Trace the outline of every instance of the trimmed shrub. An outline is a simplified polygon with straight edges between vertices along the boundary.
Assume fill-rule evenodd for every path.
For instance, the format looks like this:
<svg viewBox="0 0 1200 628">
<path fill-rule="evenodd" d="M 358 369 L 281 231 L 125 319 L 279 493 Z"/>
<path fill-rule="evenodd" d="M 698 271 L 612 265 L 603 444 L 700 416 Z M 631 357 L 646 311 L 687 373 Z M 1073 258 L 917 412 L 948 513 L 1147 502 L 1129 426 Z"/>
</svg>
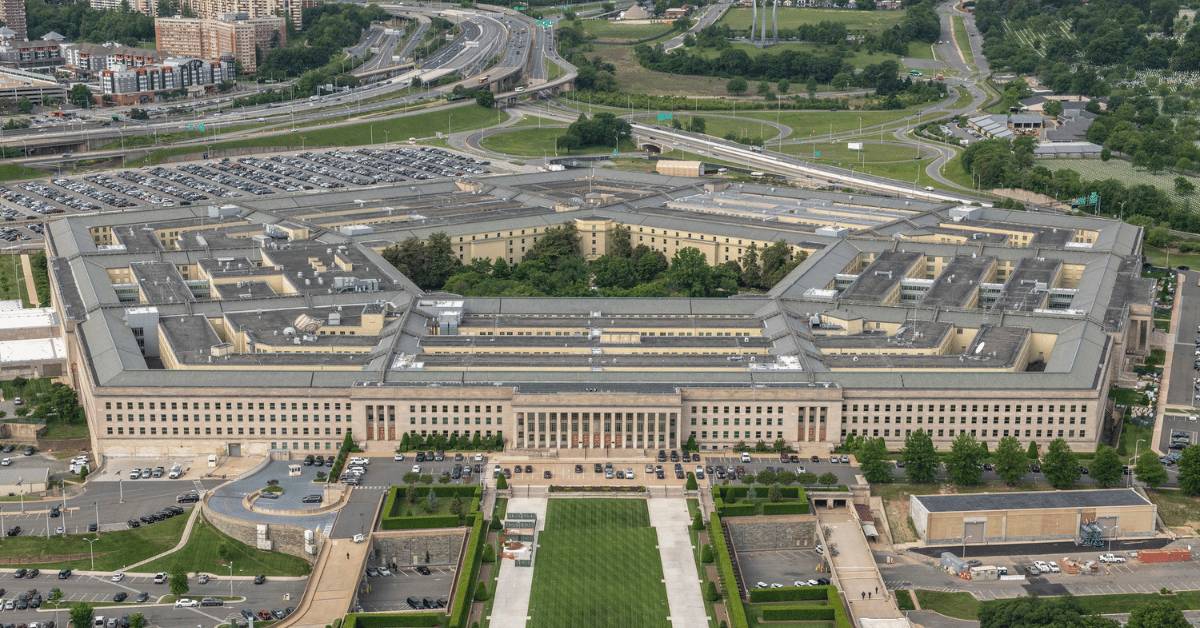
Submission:
<svg viewBox="0 0 1200 628">
<path fill-rule="evenodd" d="M 794 607 L 782 606 L 770 606 L 763 609 L 762 617 L 763 621 L 827 621 L 836 619 L 834 608 L 818 606 L 798 606 Z"/>
<path fill-rule="evenodd" d="M 479 580 L 476 586 L 474 596 L 474 601 L 485 601 L 489 598 L 488 593 L 487 584 L 484 580 Z"/>
<path fill-rule="evenodd" d="M 763 503 L 763 515 L 769 515 L 796 514 L 808 514 L 808 506 L 806 503 L 793 502 L 789 503 Z"/>
<path fill-rule="evenodd" d="M 710 520 L 709 536 L 713 543 L 723 588 L 731 593 L 726 600 L 726 611 L 734 628 L 748 628 L 748 619 L 741 599 L 737 593 L 737 586 L 732 564 L 724 537 L 720 521 L 721 515 L 715 512 Z"/>
<path fill-rule="evenodd" d="M 487 543 L 484 548 L 482 556 L 482 562 L 489 564 L 495 562 L 495 551 L 494 547 L 491 543 Z"/>
<path fill-rule="evenodd" d="M 483 517 L 475 512 L 466 555 L 463 559 L 462 568 L 459 577 L 459 587 L 452 599 L 449 626 L 460 627 L 465 625 L 470 614 L 470 584 L 478 575 L 481 554 L 485 539 L 483 531 Z"/>
<path fill-rule="evenodd" d="M 707 582 L 704 593 L 706 600 L 714 602 L 721 599 L 721 596 L 714 582 L 710 580 Z"/>
<path fill-rule="evenodd" d="M 707 564 L 712 563 L 714 559 L 713 554 L 712 548 L 711 544 L 705 544 L 702 548 L 701 554 L 700 558 L 702 563 Z"/>
<path fill-rule="evenodd" d="M 723 517 L 752 516 L 756 515 L 756 505 L 753 503 L 738 503 L 740 504 L 726 505 L 718 510 L 719 514 Z"/>
<path fill-rule="evenodd" d="M 439 626 L 444 615 L 439 613 L 406 613 L 404 614 L 354 614 L 348 615 L 345 624 L 345 628 L 372 628 L 411 627 L 418 628 Z"/>
<path fill-rule="evenodd" d="M 787 587 L 772 589 L 753 589 L 749 591 L 751 603 L 790 601 L 824 600 L 828 598 L 827 589 L 836 587 L 817 586 L 819 587 Z"/>
</svg>

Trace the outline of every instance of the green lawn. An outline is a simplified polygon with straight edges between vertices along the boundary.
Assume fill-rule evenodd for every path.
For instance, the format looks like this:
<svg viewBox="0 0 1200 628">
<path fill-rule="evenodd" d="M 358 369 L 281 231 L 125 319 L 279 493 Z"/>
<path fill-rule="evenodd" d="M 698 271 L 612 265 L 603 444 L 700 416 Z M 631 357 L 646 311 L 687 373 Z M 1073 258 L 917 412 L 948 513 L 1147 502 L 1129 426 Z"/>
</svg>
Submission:
<svg viewBox="0 0 1200 628">
<path fill-rule="evenodd" d="M 899 610 L 903 611 L 916 610 L 912 600 L 912 597 L 909 591 L 905 590 L 896 590 L 894 593 Z"/>
<path fill-rule="evenodd" d="M 7 300 L 18 299 L 22 300 L 22 307 L 31 307 L 28 297 L 20 255 L 0 255 L 0 299 Z"/>
<path fill-rule="evenodd" d="M 794 28 L 801 25 L 825 22 L 844 23 L 849 31 L 865 31 L 877 33 L 901 23 L 905 15 L 905 11 L 866 11 L 788 7 L 778 7 L 778 28 Z M 753 12 L 750 8 L 742 9 L 731 8 L 722 17 L 717 24 L 727 24 L 731 29 L 744 31 L 749 28 Z"/>
<path fill-rule="evenodd" d="M 648 24 L 636 24 L 604 20 L 586 20 L 582 22 L 585 31 L 590 34 L 596 36 L 599 41 L 630 41 L 661 37 L 672 32 L 672 24 L 667 22 Z"/>
<path fill-rule="evenodd" d="M 763 49 L 746 42 L 730 42 L 730 48 L 744 51 L 752 59 L 766 52 L 777 55 L 785 51 L 822 55 L 829 54 L 835 50 L 834 46 L 821 44 L 793 42 L 782 43 Z M 900 60 L 899 55 L 885 52 L 870 52 L 865 49 L 847 49 L 842 60 L 859 68 L 880 63 L 886 60 Z M 931 59 L 933 54 L 926 44 L 916 43 L 910 46 L 911 58 Z M 693 48 L 696 54 L 708 59 L 714 59 L 720 57 L 723 51 L 715 48 Z M 803 82 L 794 83 L 790 93 L 802 93 L 806 89 Z M 833 91 L 832 85 L 825 84 L 819 86 L 817 93 Z M 757 80 L 750 83 L 752 90 L 757 84 Z M 922 71 L 929 72 L 928 68 Z"/>
<path fill-rule="evenodd" d="M 1106 162 L 1099 159 L 1035 159 L 1035 165 L 1044 166 L 1053 171 L 1064 169 L 1070 169 L 1080 174 L 1081 178 L 1086 181 L 1100 181 L 1111 178 L 1122 182 L 1127 185 L 1149 184 L 1164 192 L 1173 202 L 1181 204 L 1186 200 L 1194 205 L 1199 198 L 1196 194 L 1181 194 L 1175 191 L 1174 179 L 1181 176 L 1193 184 L 1200 184 L 1200 177 L 1183 175 L 1165 170 L 1153 174 L 1143 167 L 1134 167 L 1130 162 L 1115 158 Z"/>
<path fill-rule="evenodd" d="M 1151 446 L 1153 437 L 1153 429 L 1149 427 L 1145 427 L 1126 420 L 1122 428 L 1121 439 L 1118 447 L 1118 451 L 1123 444 L 1127 456 L 1131 457 Z M 1123 463 L 1130 464 L 1127 458 Z M 1139 446 L 1138 441 L 1144 441 Z"/>
<path fill-rule="evenodd" d="M 969 37 L 965 23 L 964 18 L 959 16 L 953 16 L 953 26 L 956 43 L 962 54 L 965 61 L 968 65 L 974 65 L 974 60 L 969 40 Z"/>
<path fill-rule="evenodd" d="M 968 188 L 975 188 L 975 183 L 971 174 L 964 171 L 961 162 L 961 152 L 942 167 L 942 175 L 949 180 L 953 182 Z"/>
<path fill-rule="evenodd" d="M 187 514 L 142 527 L 99 534 L 99 541 L 93 543 L 95 555 L 95 569 L 99 571 L 121 570 L 127 566 L 165 551 L 178 543 L 187 519 Z M 54 536 L 50 539 L 38 536 L 22 536 L 6 538 L 0 546 L 0 556 L 44 557 L 47 562 L 21 565 L 27 567 L 38 567 L 44 570 L 68 568 L 77 569 L 90 569 L 89 544 L 84 539 L 98 537 L 94 534 Z M 55 557 L 71 554 L 84 554 L 84 559 L 69 561 L 54 561 Z M 17 509 L 10 506 L 5 509 L 11 512 Z"/>
<path fill-rule="evenodd" d="M 491 135 L 483 139 L 480 144 L 483 148 L 503 154 L 536 157 L 546 156 L 551 157 L 555 156 L 555 140 L 566 133 L 564 128 L 523 128 L 519 130 Z M 613 149 L 612 145 L 585 147 L 573 150 L 570 154 L 577 155 L 611 153 Z M 621 139 L 619 150 L 625 152 L 636 151 L 637 147 L 629 139 Z M 566 156 L 566 152 L 559 150 L 559 156 Z"/>
<path fill-rule="evenodd" d="M 565 72 L 561 66 L 554 62 L 547 56 L 544 60 L 547 81 L 552 81 L 562 76 Z"/>
<path fill-rule="evenodd" d="M 6 181 L 23 179 L 38 178 L 46 176 L 45 172 L 25 167 L 19 164 L 13 164 L 8 164 L 0 165 L 0 180 Z"/>
<path fill-rule="evenodd" d="M 205 572 L 217 575 L 228 574 L 228 563 L 218 555 L 219 545 L 224 543 L 229 551 L 229 556 L 237 570 L 235 575 L 249 575 L 260 574 L 282 576 L 301 576 L 311 572 L 311 565 L 301 558 L 278 552 L 263 552 L 242 543 L 225 534 L 203 520 L 198 520 L 187 542 L 181 549 L 140 567 L 139 571 L 150 572 L 166 571 L 171 572 L 185 571 L 191 573 Z M 185 517 L 177 517 L 169 521 L 183 521 Z M 149 529 L 161 524 L 153 524 Z"/>
<path fill-rule="evenodd" d="M 526 115 L 522 116 L 521 120 L 506 128 L 529 127 L 557 127 L 564 130 L 567 126 L 561 121 L 535 116 Z"/>
<path fill-rule="evenodd" d="M 1148 398 L 1144 393 L 1127 388 L 1116 388 L 1109 391 L 1109 397 L 1114 399 L 1117 404 L 1122 405 L 1148 405 Z"/>
<path fill-rule="evenodd" d="M 915 112 L 907 110 L 894 110 L 890 111 L 840 111 L 836 112 L 822 111 L 785 111 L 781 112 L 759 111 L 741 113 L 737 116 L 778 122 L 791 128 L 793 132 L 787 137 L 803 139 L 813 136 L 827 135 L 831 129 L 834 134 L 856 131 L 861 128 L 866 139 L 872 139 L 879 131 L 870 131 L 868 127 L 890 124 L 907 117 L 914 116 Z"/>
<path fill-rule="evenodd" d="M 1194 267 L 1200 267 L 1200 254 L 1180 254 L 1173 251 L 1169 256 L 1169 260 L 1166 252 L 1146 245 L 1144 253 L 1154 265 L 1161 267 L 1165 266 L 1169 263 L 1171 267 L 1175 267 L 1179 265 L 1188 265 Z"/>
<path fill-rule="evenodd" d="M 746 611 L 749 628 L 834 628 L 836 624 L 831 621 L 777 621 L 763 622 L 761 618 L 764 608 L 778 604 L 756 604 L 746 603 L 744 607 Z M 786 606 L 828 606 L 823 600 L 821 601 L 801 601 L 787 602 Z"/>
<path fill-rule="evenodd" d="M 215 150 L 270 146 L 281 147 L 305 146 L 313 149 L 330 146 L 357 146 L 366 145 L 372 140 L 372 125 L 375 140 L 379 144 L 384 138 L 384 131 L 397 142 L 409 137 L 425 138 L 434 136 L 439 132 L 458 132 L 490 126 L 506 119 L 508 114 L 470 104 L 464 106 L 367 123 L 363 123 L 319 129 L 309 128 L 297 133 L 286 133 L 232 141 L 215 141 L 207 146 L 187 146 L 170 148 L 154 152 L 148 158 L 130 163 L 130 167 L 152 163 L 159 163 L 164 159 L 171 156 L 202 153 L 211 148 Z"/>
<path fill-rule="evenodd" d="M 545 531 L 539 534 L 528 615 L 532 617 L 531 628 L 575 628 L 581 626 L 592 628 L 670 628 L 669 613 L 656 531 L 649 526 L 648 510 L 644 501 L 616 499 L 557 499 L 549 501 Z"/>
<path fill-rule="evenodd" d="M 805 143 L 798 145 L 783 145 L 783 152 L 819 163 L 841 163 L 844 167 L 864 161 L 868 164 L 879 162 L 902 162 L 911 164 L 917 152 L 916 147 L 901 146 L 896 144 L 876 144 L 864 143 L 863 150 L 850 150 L 847 146 L 847 142 L 827 143 Z M 820 156 L 814 156 L 814 152 L 821 152 Z"/>
<path fill-rule="evenodd" d="M 913 592 L 917 597 L 922 610 L 933 611 L 951 617 L 966 620 L 977 620 L 980 603 L 972 594 L 965 592 L 958 592 L 952 593 L 937 591 L 919 590 Z"/>
</svg>

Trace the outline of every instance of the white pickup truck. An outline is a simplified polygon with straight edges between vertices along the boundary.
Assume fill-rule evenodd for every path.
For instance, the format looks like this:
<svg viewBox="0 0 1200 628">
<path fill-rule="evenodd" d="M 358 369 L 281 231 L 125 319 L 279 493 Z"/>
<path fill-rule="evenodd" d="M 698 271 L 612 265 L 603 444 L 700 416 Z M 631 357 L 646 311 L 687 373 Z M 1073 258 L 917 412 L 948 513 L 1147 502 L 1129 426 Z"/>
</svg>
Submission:
<svg viewBox="0 0 1200 628">
<path fill-rule="evenodd" d="M 1109 553 L 1110 554 L 1101 554 L 1099 557 L 1099 561 L 1102 563 L 1125 563 L 1126 559 L 1121 556 Z"/>
</svg>

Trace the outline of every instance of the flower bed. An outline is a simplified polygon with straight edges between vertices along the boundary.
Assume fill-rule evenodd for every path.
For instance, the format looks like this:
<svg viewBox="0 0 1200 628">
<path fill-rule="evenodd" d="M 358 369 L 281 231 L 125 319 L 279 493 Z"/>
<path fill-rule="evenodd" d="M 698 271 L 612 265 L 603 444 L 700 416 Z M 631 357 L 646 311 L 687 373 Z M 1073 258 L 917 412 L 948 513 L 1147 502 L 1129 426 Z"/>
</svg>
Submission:
<svg viewBox="0 0 1200 628">
<path fill-rule="evenodd" d="M 644 486 L 563 486 L 551 485 L 548 492 L 594 492 L 617 493 L 639 493 L 647 491 Z"/>
</svg>

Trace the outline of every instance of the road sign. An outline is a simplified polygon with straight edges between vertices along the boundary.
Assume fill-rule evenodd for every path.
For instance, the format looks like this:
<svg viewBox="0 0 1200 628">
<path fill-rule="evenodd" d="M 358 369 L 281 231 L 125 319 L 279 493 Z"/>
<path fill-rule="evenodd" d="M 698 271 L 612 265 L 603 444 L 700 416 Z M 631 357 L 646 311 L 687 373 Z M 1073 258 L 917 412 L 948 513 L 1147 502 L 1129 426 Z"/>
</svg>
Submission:
<svg viewBox="0 0 1200 628">
<path fill-rule="evenodd" d="M 669 113 L 659 113 L 657 118 L 659 122 L 666 120 L 669 120 L 673 118 L 673 114 Z"/>
<path fill-rule="evenodd" d="M 822 153 L 820 152 L 822 151 L 814 151 L 814 157 L 820 157 Z"/>
<path fill-rule="evenodd" d="M 617 156 L 618 154 L 618 152 L 615 148 L 612 155 Z"/>
<path fill-rule="evenodd" d="M 202 131 L 206 130 L 205 129 L 204 125 L 202 124 L 199 125 L 199 130 Z"/>
<path fill-rule="evenodd" d="M 194 129 L 193 125 L 189 124 L 187 128 L 188 128 L 189 131 L 194 130 Z"/>
<path fill-rule="evenodd" d="M 553 21 L 547 20 L 538 20 L 536 23 L 538 26 L 549 27 L 553 26 Z"/>
</svg>

